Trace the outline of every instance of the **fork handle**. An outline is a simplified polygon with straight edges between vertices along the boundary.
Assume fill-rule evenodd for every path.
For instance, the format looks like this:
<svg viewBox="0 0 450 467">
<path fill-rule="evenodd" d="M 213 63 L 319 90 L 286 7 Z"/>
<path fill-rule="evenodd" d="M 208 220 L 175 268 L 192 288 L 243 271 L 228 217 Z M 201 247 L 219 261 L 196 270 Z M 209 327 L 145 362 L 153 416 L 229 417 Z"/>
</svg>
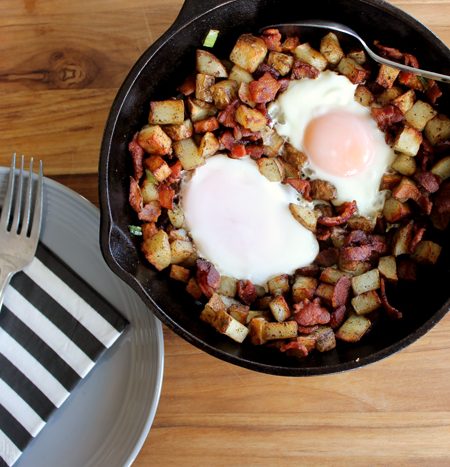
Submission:
<svg viewBox="0 0 450 467">
<path fill-rule="evenodd" d="M 1 268 L 0 269 L 0 312 L 1 310 L 3 301 L 4 293 L 5 290 L 10 281 L 13 274 L 13 272 L 7 267 L 3 267 Z"/>
</svg>

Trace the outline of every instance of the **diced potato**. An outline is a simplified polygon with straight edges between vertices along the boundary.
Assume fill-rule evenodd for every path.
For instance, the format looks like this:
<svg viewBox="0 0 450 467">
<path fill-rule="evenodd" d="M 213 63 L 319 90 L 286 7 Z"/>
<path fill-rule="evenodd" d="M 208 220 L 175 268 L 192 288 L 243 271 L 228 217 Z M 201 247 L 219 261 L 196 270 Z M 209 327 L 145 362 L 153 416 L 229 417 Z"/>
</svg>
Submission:
<svg viewBox="0 0 450 467">
<path fill-rule="evenodd" d="M 170 231 L 168 231 L 169 239 L 170 242 L 177 240 L 190 241 L 189 235 L 188 234 L 186 230 L 182 228 L 179 228 L 175 229 L 170 229 Z"/>
<path fill-rule="evenodd" d="M 283 148 L 282 156 L 285 161 L 291 164 L 296 167 L 302 167 L 306 163 L 307 159 L 306 155 L 302 152 L 298 150 L 293 146 L 289 143 L 286 143 Z"/>
<path fill-rule="evenodd" d="M 188 282 L 190 274 L 190 270 L 184 267 L 174 264 L 172 264 L 170 272 L 170 278 L 183 282 Z"/>
<path fill-rule="evenodd" d="M 305 346 L 308 352 L 310 352 L 315 349 L 316 345 L 316 339 L 313 335 L 309 334 L 311 335 L 306 335 L 298 336 L 296 339 L 297 342 Z M 300 358 L 301 358 L 305 357 L 303 353 L 296 355 L 296 349 L 291 349 L 287 350 L 287 355 L 292 356 L 296 356 Z"/>
<path fill-rule="evenodd" d="M 249 328 L 249 332 L 250 340 L 253 345 L 261 345 L 267 342 L 264 331 L 265 331 L 265 326 L 267 322 L 263 317 L 257 317 L 250 320 L 248 330 Z"/>
<path fill-rule="evenodd" d="M 294 283 L 292 286 L 292 298 L 295 303 L 299 303 L 306 298 L 310 300 L 314 297 L 314 293 L 316 290 L 318 282 L 314 277 L 300 276 L 296 276 Z"/>
<path fill-rule="evenodd" d="M 186 119 L 182 124 L 176 125 L 168 125 L 164 127 L 164 130 L 170 138 L 174 141 L 179 141 L 191 137 L 193 133 L 193 127 L 191 119 Z"/>
<path fill-rule="evenodd" d="M 383 215 L 389 223 L 395 223 L 411 214 L 411 209 L 407 203 L 403 203 L 399 201 L 394 198 L 390 198 L 385 201 L 383 211 Z"/>
<path fill-rule="evenodd" d="M 230 297 L 235 297 L 237 288 L 237 280 L 231 277 L 226 276 L 222 275 L 220 281 L 219 287 L 217 291 L 219 294 L 224 295 Z"/>
<path fill-rule="evenodd" d="M 249 130 L 254 132 L 262 130 L 266 126 L 267 122 L 266 116 L 257 110 L 251 108 L 244 105 L 240 105 L 236 111 L 235 118 L 238 123 Z"/>
<path fill-rule="evenodd" d="M 247 84 L 253 81 L 253 76 L 247 71 L 237 65 L 234 65 L 231 70 L 229 77 L 230 80 L 232 80 L 236 81 L 239 85 L 242 83 L 247 83 Z"/>
<path fill-rule="evenodd" d="M 442 114 L 438 114 L 427 123 L 424 131 L 425 137 L 429 140 L 431 144 L 435 145 L 444 141 L 450 138 L 450 119 L 446 116 Z"/>
<path fill-rule="evenodd" d="M 328 181 L 324 180 L 313 180 L 310 182 L 311 194 L 311 198 L 315 200 L 331 201 L 336 198 L 337 193 L 336 188 L 333 184 Z"/>
<path fill-rule="evenodd" d="M 154 267 L 160 271 L 168 267 L 171 263 L 171 250 L 167 233 L 163 230 L 159 230 L 156 234 L 145 240 L 142 244 L 142 250 L 146 258 Z"/>
<path fill-rule="evenodd" d="M 277 158 L 261 158 L 256 161 L 261 174 L 265 176 L 269 181 L 276 182 L 281 182 L 284 178 L 284 169 L 283 165 L 279 162 Z"/>
<path fill-rule="evenodd" d="M 348 277 L 349 275 L 347 273 L 343 272 L 338 269 L 334 267 L 326 267 L 321 273 L 320 277 L 320 281 L 325 283 L 334 285 L 335 284 L 344 276 Z"/>
<path fill-rule="evenodd" d="M 392 252 L 394 256 L 399 256 L 403 254 L 408 254 L 410 249 L 410 244 L 412 239 L 413 231 L 413 222 L 411 221 L 397 231 L 394 237 L 394 242 Z"/>
<path fill-rule="evenodd" d="M 245 305 L 238 304 L 234 304 L 229 307 L 227 311 L 230 315 L 231 316 L 242 324 L 246 325 L 247 324 L 247 320 L 249 313 L 249 307 Z"/>
<path fill-rule="evenodd" d="M 185 111 L 184 106 L 184 101 L 180 99 L 176 100 L 152 101 L 150 103 L 150 111 L 148 121 L 150 125 L 156 125 L 169 124 L 178 125 L 183 123 Z"/>
<path fill-rule="evenodd" d="M 250 34 L 243 34 L 238 39 L 230 55 L 230 61 L 239 66 L 250 73 L 253 73 L 263 61 L 267 53 L 267 47 L 264 40 L 258 37 L 256 37 Z"/>
<path fill-rule="evenodd" d="M 416 199 L 420 193 L 418 187 L 414 181 L 407 177 L 402 177 L 401 181 L 397 186 L 393 188 L 392 192 L 392 196 L 396 199 L 401 202 L 405 202 L 410 199 Z"/>
<path fill-rule="evenodd" d="M 264 154 L 270 157 L 274 157 L 278 156 L 285 142 L 283 138 L 275 131 L 266 126 L 261 132 L 263 138 L 264 150 Z"/>
<path fill-rule="evenodd" d="M 359 315 L 367 314 L 373 312 L 380 307 L 382 303 L 380 298 L 378 294 L 375 290 L 372 290 L 359 295 L 358 295 L 351 300 L 352 305 L 355 311 Z"/>
<path fill-rule="evenodd" d="M 425 240 L 421 240 L 418 244 L 412 256 L 417 262 L 424 264 L 430 264 L 432 265 L 436 263 L 440 255 L 442 248 L 441 246 L 431 241 Z"/>
<path fill-rule="evenodd" d="M 393 101 L 397 98 L 402 95 L 402 89 L 398 87 L 394 86 L 393 87 L 386 89 L 378 95 L 376 100 L 379 105 L 384 106 L 393 103 Z"/>
<path fill-rule="evenodd" d="M 434 164 L 431 170 L 432 173 L 439 176 L 441 180 L 445 180 L 450 177 L 450 156 L 446 156 Z"/>
<path fill-rule="evenodd" d="M 288 305 L 285 299 L 282 295 L 278 295 L 270 302 L 269 307 L 275 320 L 279 322 L 283 322 L 291 316 L 291 313 Z"/>
<path fill-rule="evenodd" d="M 270 51 L 268 58 L 268 65 L 275 69 L 281 76 L 287 75 L 290 71 L 294 62 L 294 59 L 292 55 L 288 55 L 280 52 Z"/>
<path fill-rule="evenodd" d="M 189 98 L 187 102 L 192 122 L 196 122 L 199 121 L 204 120 L 209 117 L 216 115 L 218 109 L 213 105 L 209 103 L 197 99 Z"/>
<path fill-rule="evenodd" d="M 354 343 L 359 341 L 370 328 L 371 324 L 370 320 L 362 316 L 355 315 L 351 315 L 344 323 L 335 334 L 336 338 L 346 342 L 350 342 Z"/>
<path fill-rule="evenodd" d="M 303 43 L 296 47 L 294 53 L 297 59 L 314 67 L 321 71 L 325 70 L 327 66 L 328 62 L 324 55 L 323 55 L 318 51 L 311 47 L 309 43 Z"/>
<path fill-rule="evenodd" d="M 361 49 L 357 50 L 359 49 L 351 51 L 347 55 L 347 57 L 353 60 L 360 65 L 364 65 L 367 60 L 366 54 L 364 50 Z"/>
<path fill-rule="evenodd" d="M 253 108 L 254 106 L 255 108 L 256 104 L 252 99 L 250 92 L 249 84 L 244 82 L 240 84 L 238 92 L 239 99 L 244 103 Z"/>
<path fill-rule="evenodd" d="M 184 224 L 184 214 L 182 210 L 179 206 L 174 204 L 172 210 L 168 210 L 167 213 L 170 221 L 173 226 L 178 229 L 182 228 Z"/>
<path fill-rule="evenodd" d="M 297 336 L 298 329 L 298 325 L 296 321 L 285 321 L 283 322 L 265 322 L 263 332 L 263 338 L 266 340 L 285 339 L 292 338 Z"/>
<path fill-rule="evenodd" d="M 215 106 L 220 109 L 224 109 L 232 102 L 236 99 L 238 92 L 238 84 L 236 81 L 227 79 L 229 80 L 223 80 L 215 84 L 211 88 L 211 92 L 213 101 Z"/>
<path fill-rule="evenodd" d="M 267 284 L 269 289 L 270 294 L 274 296 L 279 295 L 285 294 L 290 290 L 289 281 L 289 276 L 286 274 L 281 274 L 269 280 Z"/>
<path fill-rule="evenodd" d="M 272 319 L 272 315 L 269 309 L 269 306 L 267 306 L 267 310 L 263 311 L 255 310 L 250 310 L 248 313 L 247 317 L 246 324 L 249 324 L 252 319 L 257 318 L 262 318 L 267 321 L 271 320 Z M 272 298 L 268 296 L 266 297 L 270 299 L 269 302 L 270 304 L 271 299 Z"/>
<path fill-rule="evenodd" d="M 391 88 L 400 72 L 400 70 L 396 68 L 391 67 L 381 63 L 376 81 L 380 85 L 385 88 Z"/>
<path fill-rule="evenodd" d="M 352 230 L 361 230 L 367 233 L 372 233 L 375 227 L 376 223 L 376 219 L 374 218 L 369 218 L 362 216 L 352 216 L 348 221 L 348 227 Z"/>
<path fill-rule="evenodd" d="M 290 202 L 289 207 L 290 211 L 294 218 L 302 225 L 310 231 L 315 232 L 317 224 L 318 214 L 317 212 L 309 208 L 308 208 L 291 203 Z"/>
<path fill-rule="evenodd" d="M 382 276 L 391 281 L 398 281 L 397 271 L 397 267 L 396 260 L 394 256 L 385 256 L 379 258 L 378 270 Z"/>
<path fill-rule="evenodd" d="M 380 284 L 379 269 L 373 269 L 358 276 L 354 276 L 352 279 L 352 288 L 355 295 L 358 295 L 372 290 L 376 290 L 380 288 Z"/>
<path fill-rule="evenodd" d="M 152 173 L 157 182 L 162 182 L 172 174 L 171 170 L 168 164 L 161 157 L 156 155 L 153 155 L 146 158 L 144 162 L 145 167 Z"/>
<path fill-rule="evenodd" d="M 204 50 L 198 49 L 196 52 L 196 66 L 197 72 L 208 75 L 218 78 L 227 78 L 228 74 L 225 67 L 222 63 L 216 56 L 209 52 Z"/>
<path fill-rule="evenodd" d="M 215 82 L 215 77 L 199 73 L 196 76 L 196 91 L 195 93 L 196 99 L 209 103 L 213 102 L 213 98 L 211 88 Z"/>
<path fill-rule="evenodd" d="M 343 261 L 340 256 L 338 264 L 339 269 L 348 274 L 352 276 L 363 274 L 371 269 L 371 263 L 367 261 L 366 262 L 362 261 Z"/>
<path fill-rule="evenodd" d="M 171 257 L 171 263 L 176 264 L 183 263 L 187 259 L 195 252 L 193 244 L 187 240 L 177 240 L 172 241 L 170 245 Z"/>
<path fill-rule="evenodd" d="M 393 104 L 399 108 L 403 114 L 405 114 L 411 109 L 414 104 L 415 98 L 415 91 L 411 89 L 406 92 L 395 98 L 392 102 L 392 104 Z"/>
<path fill-rule="evenodd" d="M 152 201 L 158 201 L 159 199 L 159 194 L 158 189 L 156 184 L 151 182 L 152 181 L 145 179 L 141 186 L 141 192 L 143 200 L 144 205 L 149 203 Z"/>
<path fill-rule="evenodd" d="M 405 154 L 399 154 L 394 161 L 390 167 L 405 176 L 410 176 L 414 174 L 416 170 L 416 164 L 415 157 L 409 156 Z"/>
<path fill-rule="evenodd" d="M 328 326 L 321 326 L 311 334 L 311 337 L 315 339 L 315 348 L 320 352 L 326 352 L 331 350 L 335 348 L 336 344 L 335 334 L 332 328 Z"/>
<path fill-rule="evenodd" d="M 362 105 L 368 107 L 374 102 L 374 96 L 372 93 L 366 86 L 362 85 L 358 85 L 355 92 L 355 100 L 361 104 Z"/>
<path fill-rule="evenodd" d="M 171 153 L 172 149 L 172 142 L 168 135 L 165 133 L 159 125 L 153 125 L 151 126 L 146 126 L 142 128 L 138 135 L 138 143 L 146 152 L 150 154 L 161 155 L 166 155 Z"/>
<path fill-rule="evenodd" d="M 321 40 L 320 46 L 320 50 L 321 54 L 325 57 L 328 62 L 335 65 L 343 58 L 344 54 L 337 37 L 333 32 L 329 32 L 328 34 L 324 36 Z"/>
<path fill-rule="evenodd" d="M 188 282 L 186 289 L 187 293 L 189 293 L 195 300 L 199 300 L 202 296 L 202 292 L 195 278 L 191 277 Z"/>
<path fill-rule="evenodd" d="M 380 190 L 391 190 L 400 183 L 402 177 L 400 174 L 396 173 L 389 173 L 383 175 L 382 178 L 380 185 Z"/>
<path fill-rule="evenodd" d="M 202 137 L 200 142 L 199 151 L 200 157 L 207 158 L 212 156 L 217 153 L 220 147 L 220 143 L 216 137 L 212 132 L 206 132 Z"/>
<path fill-rule="evenodd" d="M 421 132 L 411 127 L 405 126 L 398 134 L 394 141 L 393 149 L 401 153 L 411 156 L 415 156 L 419 150 L 423 138 Z"/>
<path fill-rule="evenodd" d="M 347 57 L 343 57 L 339 63 L 337 68 L 340 73 L 344 75 L 353 83 L 358 84 L 364 81 L 366 77 L 367 73 L 365 69 L 355 61 L 352 59 Z"/>
<path fill-rule="evenodd" d="M 283 159 L 279 159 L 282 164 L 284 168 L 285 174 L 285 178 L 300 178 L 300 173 L 299 169 L 295 166 L 287 162 Z"/>
<path fill-rule="evenodd" d="M 174 142 L 173 147 L 176 155 L 180 161 L 184 170 L 190 170 L 197 167 L 201 165 L 205 162 L 205 158 L 201 155 L 193 139 L 189 138 L 181 141 Z"/>
<path fill-rule="evenodd" d="M 219 296 L 227 309 L 234 305 L 242 305 L 242 303 L 238 300 L 232 297 L 231 297 L 224 295 L 219 295 Z"/>
<path fill-rule="evenodd" d="M 405 115 L 405 119 L 408 124 L 412 127 L 419 131 L 422 131 L 430 120 L 436 116 L 437 112 L 431 105 L 421 100 L 417 100 L 409 111 Z"/>
<path fill-rule="evenodd" d="M 319 297 L 325 302 L 328 304 L 331 304 L 334 290 L 334 285 L 329 284 L 325 283 L 320 283 L 317 288 L 315 292 L 315 295 Z"/>
</svg>

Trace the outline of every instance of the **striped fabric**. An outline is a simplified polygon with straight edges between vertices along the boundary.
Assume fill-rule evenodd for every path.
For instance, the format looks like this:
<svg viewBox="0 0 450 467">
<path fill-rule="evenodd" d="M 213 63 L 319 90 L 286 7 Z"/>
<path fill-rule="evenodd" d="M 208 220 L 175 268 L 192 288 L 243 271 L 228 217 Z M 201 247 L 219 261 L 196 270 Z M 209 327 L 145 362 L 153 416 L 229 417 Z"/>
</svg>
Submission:
<svg viewBox="0 0 450 467">
<path fill-rule="evenodd" d="M 24 271 L 15 275 L 5 293 L 3 305 L 0 314 L 0 467 L 13 465 L 28 444 L 40 431 L 56 408 L 60 407 L 77 383 L 90 371 L 102 353 L 115 342 L 127 325 L 127 321 L 108 303 L 45 247 L 40 245 L 35 259 Z"/>
</svg>

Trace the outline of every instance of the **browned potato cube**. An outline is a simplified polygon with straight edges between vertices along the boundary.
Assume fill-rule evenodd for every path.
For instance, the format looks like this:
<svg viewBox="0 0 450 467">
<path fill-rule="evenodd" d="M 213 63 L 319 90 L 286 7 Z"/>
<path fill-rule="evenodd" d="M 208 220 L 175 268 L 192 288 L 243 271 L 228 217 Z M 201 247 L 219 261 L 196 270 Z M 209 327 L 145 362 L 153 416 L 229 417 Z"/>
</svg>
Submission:
<svg viewBox="0 0 450 467">
<path fill-rule="evenodd" d="M 248 84 L 244 82 L 240 84 L 238 92 L 239 99 L 244 103 L 253 108 L 254 106 L 255 108 L 256 104 L 252 99 L 250 92 L 249 84 Z"/>
<path fill-rule="evenodd" d="M 357 276 L 352 277 L 352 288 L 355 295 L 359 295 L 369 291 L 379 289 L 380 285 L 379 269 L 373 269 L 365 273 Z"/>
<path fill-rule="evenodd" d="M 347 77 L 352 83 L 357 84 L 361 83 L 361 82 L 365 81 L 367 75 L 367 71 L 360 65 L 352 59 L 347 57 L 343 57 L 339 63 L 337 68 L 339 72 Z"/>
<path fill-rule="evenodd" d="M 249 307 L 245 305 L 232 304 L 227 310 L 230 315 L 231 316 L 242 324 L 246 325 L 247 323 L 247 319 L 249 315 Z"/>
<path fill-rule="evenodd" d="M 375 227 L 376 223 L 376 219 L 374 218 L 369 218 L 362 216 L 352 216 L 348 221 L 348 227 L 352 230 L 361 230 L 367 233 L 372 233 Z"/>
<path fill-rule="evenodd" d="M 170 138 L 174 141 L 179 141 L 191 137 L 193 133 L 193 127 L 191 119 L 186 119 L 182 124 L 176 125 L 168 125 L 164 127 L 164 130 Z"/>
<path fill-rule="evenodd" d="M 367 59 L 365 51 L 361 49 L 357 49 L 352 51 L 347 54 L 347 57 L 353 60 L 360 65 L 362 65 L 366 63 Z"/>
<path fill-rule="evenodd" d="M 417 100 L 409 111 L 405 115 L 405 119 L 408 124 L 412 127 L 419 131 L 422 131 L 430 120 L 435 117 L 437 113 L 430 104 L 420 100 Z"/>
<path fill-rule="evenodd" d="M 392 196 L 401 202 L 405 202 L 410 199 L 416 199 L 419 194 L 419 191 L 414 181 L 407 177 L 403 177 L 400 182 L 392 191 Z"/>
<path fill-rule="evenodd" d="M 285 161 L 291 164 L 296 167 L 302 167 L 306 163 L 307 159 L 306 155 L 302 152 L 298 150 L 293 146 L 289 143 L 286 143 L 283 148 L 282 156 Z"/>
<path fill-rule="evenodd" d="M 374 102 L 374 96 L 372 93 L 366 86 L 362 85 L 358 85 L 355 92 L 355 100 L 361 104 L 362 105 L 368 107 Z"/>
<path fill-rule="evenodd" d="M 381 64 L 378 75 L 376 81 L 378 84 L 385 88 L 391 88 L 396 79 L 400 72 L 400 70 L 395 68 L 390 67 L 384 64 Z"/>
<path fill-rule="evenodd" d="M 190 278 L 186 287 L 186 291 L 196 300 L 199 300 L 202 296 L 202 292 L 195 278 L 191 277 L 193 278 Z"/>
<path fill-rule="evenodd" d="M 275 157 L 279 155 L 282 148 L 285 142 L 283 138 L 275 131 L 266 126 L 261 132 L 263 138 L 264 150 L 264 154 L 270 157 Z"/>
<path fill-rule="evenodd" d="M 211 91 L 213 100 L 216 107 L 220 109 L 224 109 L 232 102 L 236 99 L 238 92 L 238 83 L 233 80 L 223 80 L 211 86 Z"/>
<path fill-rule="evenodd" d="M 267 322 L 264 318 L 260 317 L 251 319 L 249 323 L 249 328 L 248 326 L 249 332 L 250 340 L 253 345 L 261 345 L 268 341 L 267 340 L 264 334 L 265 326 Z"/>
<path fill-rule="evenodd" d="M 207 158 L 216 154 L 220 147 L 220 143 L 216 137 L 212 132 L 206 132 L 202 137 L 199 148 L 199 153 L 201 158 Z"/>
<path fill-rule="evenodd" d="M 445 180 L 450 177 L 450 156 L 446 156 L 434 164 L 431 170 L 432 173 L 439 176 L 441 180 Z"/>
<path fill-rule="evenodd" d="M 218 78 L 227 78 L 228 74 L 225 67 L 222 63 L 216 56 L 209 52 L 204 50 L 198 49 L 196 52 L 196 64 L 197 72 L 200 73 Z"/>
<path fill-rule="evenodd" d="M 303 43 L 296 47 L 294 51 L 294 55 L 295 55 L 297 59 L 314 67 L 321 71 L 325 70 L 327 66 L 327 59 L 318 51 L 311 47 L 309 43 Z"/>
<path fill-rule="evenodd" d="M 261 158 L 256 161 L 261 174 L 265 176 L 269 181 L 276 182 L 281 182 L 284 178 L 284 168 L 277 158 Z"/>
<path fill-rule="evenodd" d="M 286 294 L 290 290 L 289 281 L 289 276 L 286 274 L 281 274 L 269 280 L 267 284 L 269 289 L 270 294 L 274 296 Z"/>
<path fill-rule="evenodd" d="M 355 315 L 351 315 L 344 323 L 335 334 L 336 338 L 337 338 L 346 342 L 358 342 L 370 328 L 371 324 L 370 320 L 362 316 Z"/>
<path fill-rule="evenodd" d="M 383 215 L 387 221 L 391 223 L 395 223 L 411 214 L 410 206 L 406 203 L 402 203 L 394 198 L 390 198 L 385 201 L 383 211 Z"/>
<path fill-rule="evenodd" d="M 343 58 L 344 54 L 337 37 L 333 32 L 329 32 L 328 34 L 324 36 L 321 40 L 320 46 L 320 50 L 321 54 L 325 57 L 328 62 L 335 65 Z"/>
<path fill-rule="evenodd" d="M 338 265 L 340 270 L 352 276 L 363 274 L 371 269 L 371 263 L 367 261 L 344 261 L 341 256 L 339 258 Z"/>
<path fill-rule="evenodd" d="M 167 212 L 169 219 L 171 223 L 175 228 L 180 229 L 183 227 L 184 223 L 184 214 L 182 210 L 179 206 L 174 204 L 172 210 L 168 210 Z"/>
<path fill-rule="evenodd" d="M 335 284 L 344 276 L 350 276 L 346 273 L 345 273 L 334 267 L 326 267 L 321 273 L 320 277 L 320 281 L 325 283 L 334 285 Z"/>
<path fill-rule="evenodd" d="M 294 218 L 302 225 L 310 231 L 315 232 L 316 230 L 318 216 L 317 212 L 309 208 L 304 207 L 291 203 L 290 202 L 289 207 L 290 211 Z"/>
<path fill-rule="evenodd" d="M 229 79 L 234 81 L 238 83 L 239 86 L 242 83 L 247 83 L 247 84 L 254 80 L 252 74 L 237 65 L 234 65 L 231 70 L 229 77 Z"/>
<path fill-rule="evenodd" d="M 392 104 L 393 104 L 399 108 L 403 114 L 407 113 L 412 107 L 414 103 L 415 99 L 415 91 L 411 89 L 406 92 L 395 98 L 392 102 Z"/>
<path fill-rule="evenodd" d="M 292 287 L 293 302 L 298 303 L 305 299 L 312 299 L 318 284 L 318 280 L 312 277 L 302 276 L 296 276 L 294 283 Z"/>
<path fill-rule="evenodd" d="M 410 249 L 410 244 L 412 239 L 413 231 L 413 222 L 411 221 L 397 231 L 394 237 L 394 242 L 392 252 L 394 256 L 399 256 L 403 254 L 408 254 Z"/>
<path fill-rule="evenodd" d="M 411 127 L 405 126 L 398 134 L 394 141 L 393 149 L 397 151 L 405 154 L 411 156 L 415 156 L 419 149 L 422 142 L 423 137 L 421 132 Z"/>
<path fill-rule="evenodd" d="M 334 286 L 330 284 L 324 283 L 320 283 L 315 292 L 315 295 L 319 297 L 325 302 L 328 304 L 331 304 L 334 290 Z"/>
<path fill-rule="evenodd" d="M 141 187 L 141 192 L 144 205 L 149 203 L 152 201 L 159 201 L 159 194 L 158 189 L 156 184 L 147 179 L 145 179 L 142 184 Z"/>
<path fill-rule="evenodd" d="M 275 69 L 281 76 L 287 75 L 290 71 L 294 62 L 294 59 L 292 55 L 288 55 L 283 53 L 273 51 L 269 53 L 268 60 L 268 65 Z"/>
<path fill-rule="evenodd" d="M 255 132 L 261 130 L 265 127 L 267 123 L 267 119 L 262 113 L 257 110 L 251 108 L 244 105 L 240 105 L 236 111 L 235 118 L 237 122 L 245 128 Z"/>
<path fill-rule="evenodd" d="M 148 120 L 150 125 L 173 124 L 182 124 L 184 120 L 184 101 L 180 99 L 176 100 L 152 101 L 150 103 L 150 111 Z"/>
<path fill-rule="evenodd" d="M 197 167 L 201 165 L 205 162 L 205 158 L 201 155 L 193 139 L 189 138 L 181 141 L 174 142 L 173 147 L 176 155 L 180 161 L 184 170 L 190 170 Z"/>
<path fill-rule="evenodd" d="M 409 156 L 405 154 L 399 154 L 394 161 L 390 167 L 403 175 L 410 176 L 414 174 L 416 170 L 416 164 L 415 157 Z"/>
<path fill-rule="evenodd" d="M 421 240 L 418 244 L 412 256 L 417 262 L 424 264 L 430 264 L 432 265 L 436 263 L 440 255 L 442 248 L 441 246 L 431 241 L 425 240 Z"/>
<path fill-rule="evenodd" d="M 378 95 L 376 100 L 379 105 L 383 106 L 393 103 L 394 100 L 400 96 L 401 96 L 403 91 L 399 87 L 393 86 L 393 87 L 386 89 L 381 93 Z"/>
<path fill-rule="evenodd" d="M 285 339 L 292 338 L 297 336 L 298 329 L 298 325 L 296 321 L 285 321 L 283 322 L 265 322 L 263 332 L 263 338 L 266 340 Z"/>
<path fill-rule="evenodd" d="M 237 288 L 237 280 L 233 278 L 226 276 L 222 275 L 220 280 L 220 284 L 218 289 L 217 291 L 219 294 L 224 295 L 230 297 L 235 297 Z"/>
<path fill-rule="evenodd" d="M 138 135 L 138 144 L 148 153 L 158 155 L 166 155 L 171 153 L 172 149 L 172 142 L 168 135 L 165 133 L 159 125 L 154 125 L 150 126 L 146 126 L 142 128 Z"/>
<path fill-rule="evenodd" d="M 264 40 L 258 37 L 256 37 L 250 34 L 243 34 L 238 39 L 230 55 L 230 61 L 239 66 L 250 73 L 253 73 L 263 61 L 267 53 L 267 47 Z"/>
<path fill-rule="evenodd" d="M 330 201 L 336 198 L 336 189 L 334 185 L 327 181 L 323 180 L 312 180 L 310 183 L 311 191 L 311 195 L 312 199 L 317 200 Z"/>
<path fill-rule="evenodd" d="M 171 263 L 171 250 L 167 233 L 163 230 L 159 230 L 156 234 L 145 240 L 142 245 L 142 250 L 146 258 L 154 267 L 160 271 L 168 267 Z"/>
<path fill-rule="evenodd" d="M 171 175 L 171 170 L 168 164 L 161 157 L 156 155 L 153 155 L 146 158 L 144 163 L 146 168 L 150 171 L 158 182 L 161 182 Z"/>
<path fill-rule="evenodd" d="M 275 320 L 279 322 L 283 322 L 284 321 L 291 316 L 291 313 L 288 305 L 286 301 L 282 295 L 279 295 L 270 302 L 269 307 Z"/>
<path fill-rule="evenodd" d="M 375 290 L 372 290 L 359 295 L 358 295 L 351 300 L 352 305 L 355 311 L 359 315 L 367 314 L 377 309 L 381 306 L 381 300 L 379 296 Z"/>
<path fill-rule="evenodd" d="M 198 99 L 209 103 L 213 102 L 213 98 L 211 88 L 215 82 L 215 77 L 199 73 L 196 76 L 196 91 L 195 95 L 197 100 Z"/>
<path fill-rule="evenodd" d="M 171 257 L 171 264 L 177 264 L 182 263 L 191 256 L 195 252 L 193 244 L 187 240 L 177 240 L 172 241 L 170 245 Z"/>
<path fill-rule="evenodd" d="M 394 256 L 386 256 L 384 257 L 380 257 L 378 267 L 379 272 L 387 279 L 391 281 L 398 281 L 397 271 L 397 267 L 396 260 Z"/>
<path fill-rule="evenodd" d="M 450 119 L 446 116 L 442 114 L 438 114 L 427 123 L 424 131 L 425 137 L 429 140 L 431 144 L 435 145 L 444 141 L 448 140 L 450 137 Z"/>
<path fill-rule="evenodd" d="M 326 352 L 335 348 L 336 344 L 335 334 L 332 328 L 328 326 L 320 326 L 317 330 L 313 332 L 311 336 L 315 339 L 315 344 L 316 342 L 315 348 L 320 352 Z"/>
<path fill-rule="evenodd" d="M 183 282 L 188 282 L 190 274 L 190 270 L 181 266 L 174 264 L 172 264 L 170 272 L 170 278 Z"/>
<path fill-rule="evenodd" d="M 218 109 L 213 105 L 209 103 L 197 99 L 189 98 L 187 102 L 192 122 L 196 122 L 199 121 L 204 120 L 209 117 L 216 115 Z"/>
</svg>

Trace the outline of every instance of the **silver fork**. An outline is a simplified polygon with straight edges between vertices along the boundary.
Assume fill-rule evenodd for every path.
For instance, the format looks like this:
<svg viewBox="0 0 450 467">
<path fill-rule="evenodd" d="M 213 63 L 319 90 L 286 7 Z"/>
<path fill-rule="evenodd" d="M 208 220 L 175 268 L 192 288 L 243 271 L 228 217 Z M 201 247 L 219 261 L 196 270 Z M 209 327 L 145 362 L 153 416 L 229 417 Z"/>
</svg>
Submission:
<svg viewBox="0 0 450 467">
<path fill-rule="evenodd" d="M 39 161 L 39 172 L 36 190 L 33 190 L 33 159 L 30 160 L 28 176 L 24 173 L 24 156 L 21 156 L 18 180 L 16 180 L 16 154 L 12 158 L 6 195 L 4 201 L 0 221 L 0 310 L 2 304 L 4 291 L 12 276 L 30 264 L 36 252 L 41 228 L 43 197 L 43 176 L 42 161 Z M 28 179 L 24 200 L 23 194 L 24 177 Z"/>
</svg>

